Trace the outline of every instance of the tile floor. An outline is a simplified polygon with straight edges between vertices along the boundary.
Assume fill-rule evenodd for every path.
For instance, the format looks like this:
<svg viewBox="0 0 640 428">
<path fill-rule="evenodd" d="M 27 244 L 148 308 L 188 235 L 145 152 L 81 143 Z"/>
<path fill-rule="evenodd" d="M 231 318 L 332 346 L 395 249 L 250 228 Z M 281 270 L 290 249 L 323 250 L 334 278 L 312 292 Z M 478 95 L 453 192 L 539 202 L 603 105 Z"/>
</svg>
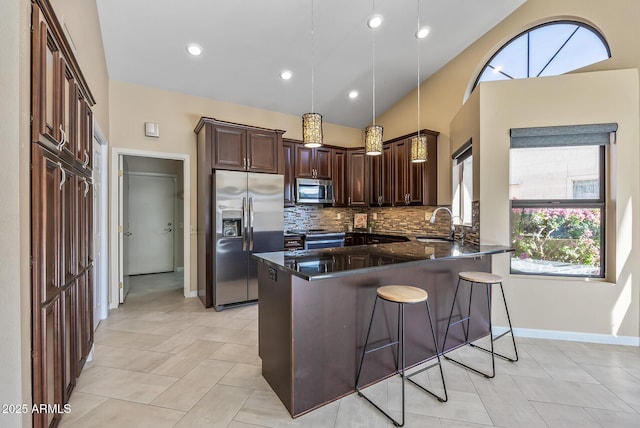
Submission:
<svg viewBox="0 0 640 428">
<path fill-rule="evenodd" d="M 257 305 L 218 312 L 204 309 L 199 299 L 183 299 L 181 278 L 171 273 L 133 277 L 131 291 L 125 304 L 110 313 L 96 331 L 93 361 L 87 363 L 70 400 L 72 412 L 62 418 L 61 428 L 113 427 L 117 428 L 272 427 L 388 427 L 393 426 L 361 398 L 353 394 L 293 420 L 261 375 L 260 360 L 257 354 Z M 497 360 L 497 376 L 490 381 L 445 361 L 444 366 L 450 402 L 440 403 L 407 384 L 407 427 L 615 427 L 640 427 L 640 349 L 635 347 L 517 338 L 520 362 L 513 364 Z M 368 391 L 399 417 L 400 406 L 398 378 L 373 385 Z M 457 351 L 460 358 L 487 358 L 485 354 L 467 348 Z M 434 373 L 422 378 L 437 387 L 437 378 Z"/>
</svg>

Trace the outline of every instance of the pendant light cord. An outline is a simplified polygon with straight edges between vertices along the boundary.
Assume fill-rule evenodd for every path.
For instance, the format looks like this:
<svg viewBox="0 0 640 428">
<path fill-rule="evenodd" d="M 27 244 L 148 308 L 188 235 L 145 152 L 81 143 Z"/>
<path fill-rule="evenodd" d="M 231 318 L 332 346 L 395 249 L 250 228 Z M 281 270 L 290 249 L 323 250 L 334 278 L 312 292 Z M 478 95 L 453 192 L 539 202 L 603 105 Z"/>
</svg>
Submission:
<svg viewBox="0 0 640 428">
<path fill-rule="evenodd" d="M 417 136 L 419 139 L 420 135 L 420 83 L 421 85 L 420 78 L 420 40 L 421 39 L 417 38 L 418 53 L 417 57 L 418 59 L 418 63 L 417 67 L 418 71 L 417 82 L 418 87 L 417 88 L 417 99 L 418 103 L 417 110 Z M 420 29 L 420 0 L 417 0 L 418 18 L 418 24 L 417 31 L 421 30 Z"/>
<path fill-rule="evenodd" d="M 376 88 L 375 81 L 375 29 L 372 29 L 372 81 L 373 91 L 372 89 L 373 94 L 372 113 L 372 121 L 374 127 L 375 125 L 376 112 L 375 105 L 375 86 Z M 375 13 L 375 0 L 373 0 L 373 13 Z"/>
<path fill-rule="evenodd" d="M 314 105 L 314 46 L 314 2 L 315 1 L 311 0 L 311 102 L 311 112 L 315 114 Z"/>
</svg>

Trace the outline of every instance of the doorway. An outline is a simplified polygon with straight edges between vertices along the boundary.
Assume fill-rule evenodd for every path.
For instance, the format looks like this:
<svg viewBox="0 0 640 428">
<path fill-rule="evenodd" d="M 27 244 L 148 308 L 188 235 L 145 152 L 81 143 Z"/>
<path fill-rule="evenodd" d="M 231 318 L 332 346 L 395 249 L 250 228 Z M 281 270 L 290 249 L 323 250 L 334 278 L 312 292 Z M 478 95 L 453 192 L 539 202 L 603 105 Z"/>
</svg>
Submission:
<svg viewBox="0 0 640 428">
<path fill-rule="evenodd" d="M 190 231 L 189 221 L 190 209 L 189 156 L 185 155 L 146 152 L 113 148 L 112 156 L 112 186 L 111 227 L 118 232 L 111 234 L 112 246 L 111 257 L 116 263 L 111 264 L 112 289 L 110 307 L 114 308 L 125 301 L 129 290 L 130 276 L 171 272 L 182 277 L 184 297 L 193 297 L 196 293 L 190 292 L 190 259 L 189 255 Z"/>
</svg>

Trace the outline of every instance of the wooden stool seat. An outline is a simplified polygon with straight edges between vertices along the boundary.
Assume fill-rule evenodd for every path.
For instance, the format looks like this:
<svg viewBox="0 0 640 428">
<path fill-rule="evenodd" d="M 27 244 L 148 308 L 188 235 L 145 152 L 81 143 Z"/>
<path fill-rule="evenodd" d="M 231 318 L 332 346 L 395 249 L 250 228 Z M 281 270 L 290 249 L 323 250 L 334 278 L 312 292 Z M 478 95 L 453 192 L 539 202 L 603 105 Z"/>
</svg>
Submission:
<svg viewBox="0 0 640 428">
<path fill-rule="evenodd" d="M 389 285 L 380 287 L 377 290 L 377 295 L 381 298 L 390 302 L 403 303 L 418 303 L 426 301 L 428 298 L 428 293 L 424 290 L 416 287 L 403 285 Z"/>
<path fill-rule="evenodd" d="M 503 280 L 501 276 L 487 272 L 468 271 L 464 272 L 460 272 L 459 277 L 464 280 L 471 282 L 487 284 L 501 283 Z"/>
</svg>

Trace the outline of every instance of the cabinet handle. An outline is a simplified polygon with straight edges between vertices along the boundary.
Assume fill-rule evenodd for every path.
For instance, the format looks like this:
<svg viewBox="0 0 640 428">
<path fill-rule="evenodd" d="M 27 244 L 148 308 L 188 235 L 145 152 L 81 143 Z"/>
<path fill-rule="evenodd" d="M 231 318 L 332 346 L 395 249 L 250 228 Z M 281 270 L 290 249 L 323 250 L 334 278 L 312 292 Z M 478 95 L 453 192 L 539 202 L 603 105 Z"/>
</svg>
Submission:
<svg viewBox="0 0 640 428">
<path fill-rule="evenodd" d="M 59 162 L 57 163 L 62 175 L 61 176 L 61 180 L 59 184 L 59 189 L 62 190 L 63 186 L 66 181 L 66 173 L 62 166 L 63 165 Z"/>
<path fill-rule="evenodd" d="M 351 206 L 351 198 L 349 195 L 348 200 L 348 206 Z"/>
<path fill-rule="evenodd" d="M 88 193 L 90 185 L 87 179 L 85 178 L 83 178 L 85 186 L 85 191 L 84 189 L 83 197 L 87 198 L 86 197 Z"/>
<path fill-rule="evenodd" d="M 89 155 L 87 151 L 85 150 L 83 150 L 84 154 L 84 159 L 85 159 L 82 165 L 83 169 L 86 169 L 88 165 L 89 161 Z"/>
<path fill-rule="evenodd" d="M 59 129 L 61 133 L 61 138 L 58 145 L 57 144 L 57 149 L 58 151 L 62 151 L 63 148 L 66 143 L 66 133 L 65 133 L 63 128 L 62 125 L 59 125 Z"/>
<path fill-rule="evenodd" d="M 383 200 L 383 196 L 381 195 L 379 195 L 377 199 L 378 199 L 378 202 L 379 206 L 382 206 Z"/>
<path fill-rule="evenodd" d="M 247 169 L 251 169 L 251 159 L 249 158 L 247 158 Z"/>
</svg>

